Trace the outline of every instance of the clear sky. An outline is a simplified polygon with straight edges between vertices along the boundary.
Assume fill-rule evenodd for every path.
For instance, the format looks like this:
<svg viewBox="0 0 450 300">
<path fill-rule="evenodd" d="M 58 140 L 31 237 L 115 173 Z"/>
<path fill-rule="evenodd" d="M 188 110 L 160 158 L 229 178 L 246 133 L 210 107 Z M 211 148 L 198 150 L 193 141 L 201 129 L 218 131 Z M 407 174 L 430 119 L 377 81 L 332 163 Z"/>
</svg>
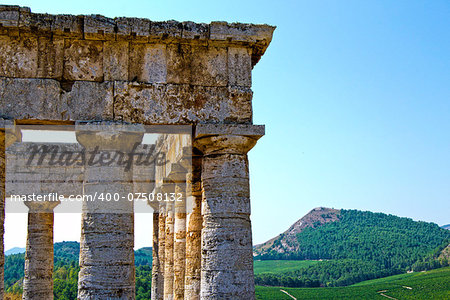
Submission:
<svg viewBox="0 0 450 300">
<path fill-rule="evenodd" d="M 218 20 L 271 24 L 277 26 L 272 43 L 263 57 L 253 71 L 253 90 L 254 124 L 266 124 L 266 134 L 250 153 L 253 233 L 255 243 L 261 243 L 283 231 L 314 207 L 352 208 L 389 213 L 437 223 L 441 225 L 450 223 L 450 4 L 447 0 L 419 1 L 265 1 L 66 1 L 8 1 L 1 2 L 29 6 L 36 12 L 83 14 L 102 14 L 110 17 L 121 16 L 145 17 L 154 20 L 169 20 L 207 22 Z M 7 217 L 6 249 L 13 246 L 24 246 L 24 216 Z M 57 241 L 70 238 L 67 226 L 72 228 L 76 240 L 79 235 L 79 219 L 76 215 L 64 229 L 63 221 L 70 218 L 57 216 L 55 237 Z M 146 223 L 146 218 L 138 217 L 136 228 L 136 247 L 142 247 L 151 243 L 151 226 Z"/>
</svg>

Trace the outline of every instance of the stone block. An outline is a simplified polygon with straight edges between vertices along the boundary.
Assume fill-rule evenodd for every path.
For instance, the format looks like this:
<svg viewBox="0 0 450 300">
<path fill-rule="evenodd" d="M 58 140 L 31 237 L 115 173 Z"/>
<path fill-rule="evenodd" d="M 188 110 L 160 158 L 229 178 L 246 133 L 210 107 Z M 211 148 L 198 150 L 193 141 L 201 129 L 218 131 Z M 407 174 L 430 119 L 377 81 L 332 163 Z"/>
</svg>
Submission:
<svg viewBox="0 0 450 300">
<path fill-rule="evenodd" d="M 64 69 L 63 76 L 65 80 L 73 81 L 77 80 L 94 81 L 103 81 L 103 43 L 99 41 L 76 40 L 70 41 L 66 40 L 64 54 Z"/>
<path fill-rule="evenodd" d="M 213 251 L 224 250 L 231 251 L 240 250 L 251 251 L 252 247 L 251 226 L 250 220 L 247 218 L 246 220 L 239 218 L 231 218 L 226 217 L 213 223 L 208 223 L 209 225 L 214 224 L 214 228 L 206 227 L 208 228 L 203 228 L 202 235 L 202 249 L 208 251 Z"/>
<path fill-rule="evenodd" d="M 113 19 L 108 18 L 100 15 L 88 15 L 84 17 L 84 35 L 85 39 L 92 40 L 115 40 L 116 30 L 116 25 Z"/>
<path fill-rule="evenodd" d="M 148 83 L 165 83 L 167 77 L 166 46 L 162 44 L 141 44 L 131 43 L 130 49 L 129 80 Z"/>
<path fill-rule="evenodd" d="M 55 37 L 54 40 L 48 37 L 42 36 L 38 38 L 38 51 L 37 70 L 36 77 L 43 78 L 50 78 L 60 80 L 62 79 L 63 72 L 64 52 L 64 39 Z"/>
<path fill-rule="evenodd" d="M 0 76 L 11 77 L 26 78 L 35 77 L 37 70 L 38 56 L 37 37 L 16 37 L 0 36 Z"/>
<path fill-rule="evenodd" d="M 246 87 L 230 86 L 228 90 L 227 104 L 230 111 L 229 117 L 226 119 L 227 123 L 252 123 L 252 114 L 253 116 L 252 107 L 252 103 L 253 93 L 251 89 Z"/>
<path fill-rule="evenodd" d="M 202 248 L 203 253 L 202 258 L 202 270 L 215 272 L 220 271 L 230 271 L 230 272 L 238 270 L 251 270 L 253 266 L 251 265 L 253 264 L 251 247 L 251 241 L 249 246 L 246 247 L 249 249 L 228 249 L 206 250 Z M 235 243 L 234 239 L 235 237 L 234 233 L 229 233 L 224 236 L 220 237 L 225 239 L 221 242 L 225 245 L 229 243 Z M 216 240 L 219 237 L 213 236 L 209 236 L 212 240 Z"/>
<path fill-rule="evenodd" d="M 84 21 L 82 16 L 64 15 L 55 15 L 54 21 L 52 25 L 52 32 L 56 35 L 69 36 L 73 38 L 77 38 L 79 39 L 83 38 L 83 31 Z"/>
<path fill-rule="evenodd" d="M 254 278 L 253 269 L 249 270 L 239 268 L 238 270 L 226 271 L 216 271 L 202 270 L 201 279 L 202 277 L 201 288 L 201 299 L 255 299 L 254 284 Z M 226 261 L 229 257 L 221 257 L 220 259 Z"/>
<path fill-rule="evenodd" d="M 226 22 L 211 22 L 210 27 L 210 39 L 213 40 L 230 41 L 251 42 L 253 43 L 261 41 L 266 41 L 267 44 L 271 41 L 273 32 L 275 27 L 264 25 L 245 24 L 239 23 L 234 23 L 230 24 Z"/>
<path fill-rule="evenodd" d="M 167 83 L 182 84 L 189 84 L 191 80 L 191 63 L 192 59 L 191 46 L 187 44 L 168 44 L 167 47 Z"/>
<path fill-rule="evenodd" d="M 58 119 L 67 120 L 113 120 L 113 88 L 114 84 L 111 82 L 106 82 L 100 83 L 94 82 L 76 81 L 70 89 L 72 90 L 62 93 L 61 98 L 61 114 Z"/>
<path fill-rule="evenodd" d="M 191 74 L 191 85 L 214 86 L 225 86 L 228 84 L 227 63 L 227 52 L 225 48 L 205 47 L 195 47 L 192 49 Z"/>
<path fill-rule="evenodd" d="M 114 109 L 115 120 L 148 124 L 189 124 L 201 122 L 216 123 L 228 122 L 228 120 L 234 120 L 240 123 L 249 123 L 251 120 L 251 109 L 249 113 L 241 114 L 240 107 L 235 104 L 251 106 L 251 102 L 247 103 L 234 101 L 229 98 L 229 92 L 227 87 L 210 87 L 167 84 L 168 85 L 154 84 L 144 84 L 136 83 L 116 82 L 114 96 L 115 94 Z"/>
<path fill-rule="evenodd" d="M 253 136 L 259 138 L 265 134 L 265 126 L 263 125 L 224 124 L 200 124 L 196 126 L 194 137 L 198 138 L 203 136 L 216 135 L 236 135 Z"/>
<path fill-rule="evenodd" d="M 19 11 L 20 7 L 18 6 L 6 5 L 0 5 L 0 25 L 4 27 L 18 27 L 19 21 Z"/>
<path fill-rule="evenodd" d="M 251 73 L 252 69 L 251 54 L 251 50 L 247 48 L 243 47 L 228 47 L 228 84 L 231 86 L 238 86 L 251 87 Z"/>
<path fill-rule="evenodd" d="M 49 34 L 52 29 L 52 25 L 55 19 L 55 15 L 46 14 L 42 14 L 27 12 L 21 12 L 19 19 L 19 28 L 22 33 L 34 33 L 39 30 L 41 35 L 44 32 L 47 32 Z"/>
<path fill-rule="evenodd" d="M 182 34 L 183 24 L 179 22 L 174 20 L 169 20 L 171 21 L 157 22 L 152 22 L 151 24 L 150 33 L 152 37 L 152 38 L 156 38 L 165 39 L 172 38 L 181 37 Z"/>
<path fill-rule="evenodd" d="M 136 42 L 148 42 L 148 38 L 150 34 L 150 28 L 151 24 L 150 20 L 146 19 L 138 18 L 129 18 L 122 17 L 118 18 L 113 19 L 115 20 L 117 27 L 117 36 L 118 40 L 121 39 L 130 39 Z"/>
<path fill-rule="evenodd" d="M 188 21 L 182 23 L 182 38 L 186 39 L 203 40 L 208 39 L 209 37 L 209 26 L 208 24 L 200 23 L 196 23 Z"/>
<path fill-rule="evenodd" d="M 0 98 L 0 115 L 4 115 L 16 119 L 58 120 L 62 117 L 59 109 L 61 105 L 60 100 L 60 87 L 57 81 L 49 79 L 0 79 L 0 91 L 2 91 L 2 95 Z"/>
<path fill-rule="evenodd" d="M 108 41 L 103 44 L 103 65 L 104 81 L 124 81 L 128 80 L 129 47 L 129 43 L 126 41 Z"/>
</svg>

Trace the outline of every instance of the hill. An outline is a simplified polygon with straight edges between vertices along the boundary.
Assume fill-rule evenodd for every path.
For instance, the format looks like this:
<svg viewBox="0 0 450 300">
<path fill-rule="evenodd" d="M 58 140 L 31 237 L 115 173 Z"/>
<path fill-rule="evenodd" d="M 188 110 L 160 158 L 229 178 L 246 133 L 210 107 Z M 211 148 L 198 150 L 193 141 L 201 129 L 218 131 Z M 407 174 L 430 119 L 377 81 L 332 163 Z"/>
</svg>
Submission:
<svg viewBox="0 0 450 300">
<path fill-rule="evenodd" d="M 14 254 L 24 253 L 26 250 L 25 248 L 15 247 L 10 249 L 6 251 L 5 252 L 5 256 L 11 255 Z"/>
<path fill-rule="evenodd" d="M 292 225 L 288 230 L 276 237 L 262 244 L 254 246 L 254 256 L 263 255 L 271 251 L 275 251 L 278 253 L 285 253 L 287 254 L 299 251 L 299 246 L 297 238 L 297 235 L 307 228 L 314 228 L 330 222 L 333 222 L 339 220 L 340 210 L 328 208 L 320 207 L 314 209 Z"/>
<path fill-rule="evenodd" d="M 275 285 L 296 287 L 311 286 L 343 286 L 370 279 L 403 273 L 409 270 L 426 270 L 448 265 L 448 259 L 442 258 L 441 254 L 450 241 L 450 232 L 433 223 L 419 222 L 391 215 L 353 210 L 339 210 L 323 208 L 316 208 L 298 221 L 287 231 L 263 244 L 254 247 L 254 260 L 323 260 L 319 263 L 305 268 L 281 274 L 259 274 L 254 278 L 257 283 L 263 285 Z"/>
<path fill-rule="evenodd" d="M 440 227 L 448 230 L 450 230 L 450 224 L 445 225 L 442 226 Z"/>
</svg>

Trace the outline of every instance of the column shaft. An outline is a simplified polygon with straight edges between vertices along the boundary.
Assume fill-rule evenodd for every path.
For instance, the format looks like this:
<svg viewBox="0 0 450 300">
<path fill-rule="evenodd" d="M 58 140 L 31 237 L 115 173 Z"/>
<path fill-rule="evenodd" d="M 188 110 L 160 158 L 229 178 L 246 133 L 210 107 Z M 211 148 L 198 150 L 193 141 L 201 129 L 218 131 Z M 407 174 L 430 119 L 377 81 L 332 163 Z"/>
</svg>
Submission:
<svg viewBox="0 0 450 300">
<path fill-rule="evenodd" d="M 83 186 L 85 195 L 90 196 L 93 201 L 86 199 L 83 203 L 82 223 L 80 245 L 80 268 L 78 286 L 78 299 L 114 299 L 135 300 L 134 232 L 134 202 L 128 200 L 127 195 L 133 192 L 133 162 L 129 166 L 119 162 L 121 157 L 126 157 L 132 162 L 132 151 L 142 140 L 143 135 L 141 127 L 132 125 L 127 126 L 113 123 L 104 122 L 85 125 L 78 125 L 77 140 L 91 153 L 98 152 L 98 163 L 86 161 Z M 115 157 L 119 158 L 113 163 L 105 163 Z"/>
<path fill-rule="evenodd" d="M 53 237 L 54 217 L 53 208 L 60 202 L 27 202 L 26 204 L 30 210 L 28 214 L 28 227 L 24 274 L 23 289 L 23 300 L 39 300 L 44 299 L 49 300 L 53 299 L 53 267 L 54 255 Z"/>
<path fill-rule="evenodd" d="M 173 202 L 167 202 L 166 205 L 167 215 L 166 213 L 165 232 L 165 247 L 164 278 L 164 300 L 173 300 L 174 273 L 174 207 Z"/>
<path fill-rule="evenodd" d="M 202 226 L 201 203 L 202 199 L 201 182 L 201 156 L 192 156 L 192 172 L 187 174 L 187 191 L 186 195 L 188 204 L 189 202 L 192 206 L 192 211 L 187 213 L 186 226 L 186 252 L 185 287 L 185 299 L 190 300 L 196 300 L 200 299 L 201 253 L 201 232 Z"/>
<path fill-rule="evenodd" d="M 161 279 L 161 261 L 159 255 L 159 221 L 160 219 L 159 212 L 153 212 L 153 227 L 152 258 L 153 256 L 152 263 L 152 277 L 151 296 L 152 300 L 156 300 L 160 298 L 160 292 L 159 288 Z"/>
<path fill-rule="evenodd" d="M 252 237 L 250 217 L 249 172 L 247 153 L 256 143 L 256 138 L 247 136 L 227 134 L 218 136 L 207 135 L 196 140 L 196 144 L 204 155 L 202 163 L 202 186 L 203 190 L 202 211 L 203 218 L 202 239 L 201 294 L 201 299 L 255 299 L 252 246 Z"/>
<path fill-rule="evenodd" d="M 20 130 L 15 127 L 15 122 L 11 120 L 6 120 L 0 117 L 0 299 L 4 299 L 4 232 L 5 210 L 6 190 L 5 192 L 6 168 L 6 154 L 5 152 L 8 147 L 15 142 L 21 140 L 21 134 Z"/>
<path fill-rule="evenodd" d="M 174 299 L 179 300 L 184 300 L 185 276 L 186 240 L 186 213 L 185 190 L 186 183 L 184 179 L 182 182 L 177 182 L 175 185 L 175 193 L 177 200 L 180 193 L 183 195 L 180 201 L 176 201 L 174 205 L 175 207 L 174 234 Z M 182 177 L 186 178 L 185 172 Z"/>
<path fill-rule="evenodd" d="M 80 246 L 80 269 L 78 287 L 78 299 L 135 299 L 134 237 L 134 222 L 133 203 L 125 199 L 122 204 L 122 212 L 98 212 L 87 202 L 83 202 L 82 224 Z M 109 174 L 115 177 L 114 184 L 105 184 L 101 179 L 91 175 L 102 171 L 86 167 L 85 173 L 84 194 L 89 195 L 108 193 L 124 195 L 133 191 L 130 172 L 124 172 L 120 166 L 114 170 L 110 170 Z"/>
<path fill-rule="evenodd" d="M 4 232 L 5 210 L 5 200 L 6 196 L 5 189 L 6 169 L 5 148 L 6 150 L 5 143 L 5 132 L 0 127 L 0 299 L 4 299 Z"/>
<path fill-rule="evenodd" d="M 160 300 L 164 300 L 165 275 L 165 253 L 166 233 L 165 229 L 166 223 L 166 209 L 160 204 L 159 223 L 159 231 L 158 248 L 158 252 L 160 268 L 160 274 L 158 283 L 158 294 L 156 299 Z"/>
</svg>

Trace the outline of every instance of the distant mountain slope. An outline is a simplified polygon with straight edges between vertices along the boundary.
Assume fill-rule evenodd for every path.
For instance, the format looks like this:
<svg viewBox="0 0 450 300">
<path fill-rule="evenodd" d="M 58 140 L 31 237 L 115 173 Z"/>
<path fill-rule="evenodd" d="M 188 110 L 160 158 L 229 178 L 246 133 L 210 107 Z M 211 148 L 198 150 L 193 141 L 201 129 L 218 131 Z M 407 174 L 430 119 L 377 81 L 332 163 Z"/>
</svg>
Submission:
<svg viewBox="0 0 450 300">
<path fill-rule="evenodd" d="M 353 210 L 316 208 L 298 221 L 285 232 L 263 244 L 254 247 L 254 260 L 278 260 L 282 259 L 295 260 L 323 260 L 317 264 L 281 275 L 275 274 L 257 274 L 254 281 L 261 285 L 272 285 L 298 287 L 325 286 L 341 286 L 351 284 L 365 280 L 403 273 L 409 270 L 426 270 L 449 265 L 446 257 L 450 240 L 450 231 L 444 229 L 433 223 L 420 222 L 387 214 Z"/>
<path fill-rule="evenodd" d="M 292 225 L 288 230 L 274 238 L 271 239 L 265 243 L 254 246 L 254 255 L 263 255 L 271 251 L 275 251 L 279 253 L 290 253 L 298 251 L 299 247 L 297 236 L 300 233 L 306 228 L 310 227 L 314 228 L 330 222 L 338 221 L 339 219 L 340 210 L 336 209 L 321 207 L 313 209 L 307 214 Z"/>
<path fill-rule="evenodd" d="M 385 265 L 396 264 L 401 260 L 401 265 L 405 267 L 405 262 L 411 263 L 424 256 L 450 239 L 450 232 L 441 228 L 434 223 L 418 222 L 408 218 L 402 218 L 392 215 L 352 210 L 341 210 L 325 208 L 316 208 L 310 212 L 290 227 L 287 231 L 263 244 L 254 246 L 254 256 L 258 259 L 361 259 L 378 260 Z M 384 259 L 389 261 L 380 261 Z"/>
<path fill-rule="evenodd" d="M 16 254 L 23 253 L 27 250 L 25 248 L 15 247 L 10 249 L 6 251 L 5 252 L 5 256 Z"/>
<path fill-rule="evenodd" d="M 442 226 L 440 227 L 448 230 L 450 230 L 450 224 L 445 225 Z"/>
</svg>

